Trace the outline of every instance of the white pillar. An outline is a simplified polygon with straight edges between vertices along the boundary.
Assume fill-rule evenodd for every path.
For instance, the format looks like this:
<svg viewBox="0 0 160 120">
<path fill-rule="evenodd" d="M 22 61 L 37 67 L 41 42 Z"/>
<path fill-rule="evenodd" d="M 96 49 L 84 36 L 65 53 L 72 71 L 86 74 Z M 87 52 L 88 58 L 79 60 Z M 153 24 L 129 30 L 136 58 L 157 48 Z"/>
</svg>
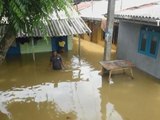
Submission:
<svg viewBox="0 0 160 120">
<path fill-rule="evenodd" d="M 34 39 L 32 38 L 31 42 L 32 40 L 32 53 L 33 59 L 35 62 L 35 57 L 34 44 Z"/>
</svg>

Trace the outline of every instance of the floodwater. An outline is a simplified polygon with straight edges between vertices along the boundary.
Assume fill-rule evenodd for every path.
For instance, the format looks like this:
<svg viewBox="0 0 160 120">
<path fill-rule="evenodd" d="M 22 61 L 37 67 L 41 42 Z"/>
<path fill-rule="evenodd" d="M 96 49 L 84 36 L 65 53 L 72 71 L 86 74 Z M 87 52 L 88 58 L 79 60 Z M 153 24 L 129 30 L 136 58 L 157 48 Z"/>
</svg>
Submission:
<svg viewBox="0 0 160 120">
<path fill-rule="evenodd" d="M 5 62 L 5 63 L 0 66 L 0 120 L 160 120 L 160 80 L 157 79 L 135 68 L 133 70 L 135 79 L 132 80 L 127 74 L 115 74 L 112 76 L 113 84 L 109 84 L 107 80 L 108 76 L 100 76 L 99 74 L 101 67 L 98 62 L 102 59 L 103 51 L 103 47 L 84 41 L 81 42 L 81 59 L 80 61 L 77 55 L 77 42 L 75 39 L 74 44 L 74 50 L 62 55 L 64 59 L 65 63 L 68 68 L 67 70 L 55 71 L 51 70 L 49 66 L 49 59 L 50 53 L 36 54 L 36 60 L 37 61 L 33 62 L 32 55 L 23 55 L 22 57 L 15 60 Z M 112 58 L 116 57 L 115 56 L 114 50 Z"/>
</svg>

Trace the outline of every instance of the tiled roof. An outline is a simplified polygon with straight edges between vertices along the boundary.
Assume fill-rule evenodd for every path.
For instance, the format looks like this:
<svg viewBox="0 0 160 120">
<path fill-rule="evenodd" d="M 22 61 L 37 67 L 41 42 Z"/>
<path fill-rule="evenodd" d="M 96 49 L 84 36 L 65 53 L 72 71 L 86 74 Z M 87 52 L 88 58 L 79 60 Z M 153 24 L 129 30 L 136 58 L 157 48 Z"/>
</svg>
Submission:
<svg viewBox="0 0 160 120">
<path fill-rule="evenodd" d="M 85 9 L 91 6 L 92 6 L 92 2 L 90 1 L 85 1 L 87 2 L 82 2 L 76 5 L 75 4 L 75 9 L 76 7 L 78 11 Z"/>
<path fill-rule="evenodd" d="M 90 33 L 91 31 L 88 26 L 87 26 L 83 20 L 78 14 L 72 7 L 68 7 L 67 10 L 68 15 L 66 15 L 64 11 L 54 12 L 50 15 L 50 19 L 49 23 L 46 24 L 46 32 L 47 33 L 43 33 L 37 28 L 33 29 L 33 30 L 32 34 L 25 33 L 22 31 L 17 34 L 17 37 L 26 37 L 30 36 L 35 37 L 41 37 L 45 35 L 43 34 L 47 34 L 49 37 L 58 36 L 64 36 L 68 35 L 77 34 Z M 4 25 L 0 27 L 0 35 L 2 36 L 4 32 L 5 27 Z"/>
</svg>

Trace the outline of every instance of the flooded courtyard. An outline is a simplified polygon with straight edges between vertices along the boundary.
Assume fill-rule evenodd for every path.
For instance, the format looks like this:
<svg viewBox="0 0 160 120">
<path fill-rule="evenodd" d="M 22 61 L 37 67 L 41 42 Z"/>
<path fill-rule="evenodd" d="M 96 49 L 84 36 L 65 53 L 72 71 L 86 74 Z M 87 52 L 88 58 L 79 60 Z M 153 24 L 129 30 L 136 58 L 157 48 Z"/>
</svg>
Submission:
<svg viewBox="0 0 160 120">
<path fill-rule="evenodd" d="M 160 80 L 157 79 L 135 68 L 133 70 L 134 75 L 134 79 L 132 79 L 126 74 L 115 74 L 111 77 L 115 84 L 110 84 L 107 80 L 108 76 L 100 76 L 99 74 L 101 67 L 99 63 L 102 59 L 103 55 L 103 47 L 86 41 L 81 41 L 81 59 L 79 60 L 77 47 L 78 41 L 74 39 L 74 44 L 73 51 L 63 54 L 64 62 L 68 69 L 59 71 L 54 71 L 50 69 L 49 61 L 50 53 L 42 53 L 36 54 L 36 61 L 34 62 L 31 54 L 25 55 L 15 60 L 9 60 L 0 66 L 0 120 L 160 120 Z M 112 58 L 115 59 L 115 51 L 112 51 Z"/>
</svg>

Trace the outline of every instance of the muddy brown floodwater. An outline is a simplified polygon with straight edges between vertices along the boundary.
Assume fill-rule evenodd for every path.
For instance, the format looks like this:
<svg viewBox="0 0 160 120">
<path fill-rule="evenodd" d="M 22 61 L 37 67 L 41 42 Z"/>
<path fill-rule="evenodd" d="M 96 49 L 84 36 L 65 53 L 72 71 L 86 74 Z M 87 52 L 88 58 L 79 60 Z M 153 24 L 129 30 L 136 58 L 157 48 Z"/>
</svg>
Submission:
<svg viewBox="0 0 160 120">
<path fill-rule="evenodd" d="M 46 53 L 36 54 L 36 62 L 33 62 L 32 55 L 24 55 L 20 58 L 13 60 L 9 60 L 0 66 L 0 120 L 160 120 L 160 80 L 157 79 L 135 68 L 133 70 L 135 79 L 132 80 L 128 75 L 120 74 L 114 74 L 112 78 L 115 84 L 109 84 L 107 80 L 108 76 L 102 77 L 98 74 L 101 68 L 98 61 L 102 60 L 103 51 L 103 47 L 97 45 L 86 41 L 82 41 L 81 46 L 81 61 L 77 56 L 77 42 L 78 41 L 74 40 L 74 51 L 66 53 L 62 55 L 64 59 L 65 63 L 68 68 L 68 70 L 54 71 L 49 68 L 49 59 L 50 53 Z M 115 55 L 113 50 L 112 57 L 113 59 Z"/>
</svg>

